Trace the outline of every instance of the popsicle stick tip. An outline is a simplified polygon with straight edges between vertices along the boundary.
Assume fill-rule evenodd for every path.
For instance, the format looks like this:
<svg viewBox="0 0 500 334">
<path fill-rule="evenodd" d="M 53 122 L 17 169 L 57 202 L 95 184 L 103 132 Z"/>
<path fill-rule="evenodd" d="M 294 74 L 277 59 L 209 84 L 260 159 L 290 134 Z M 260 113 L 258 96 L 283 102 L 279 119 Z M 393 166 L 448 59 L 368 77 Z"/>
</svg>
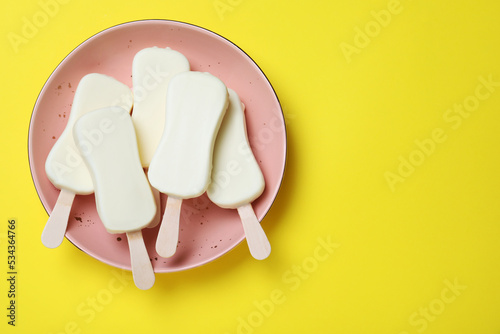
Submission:
<svg viewBox="0 0 500 334">
<path fill-rule="evenodd" d="M 55 239 L 47 236 L 46 234 L 42 233 L 41 240 L 43 245 L 48 248 L 53 249 L 58 247 L 62 244 L 63 238 L 62 239 L 60 238 Z"/>
<path fill-rule="evenodd" d="M 155 284 L 155 274 L 143 239 L 141 230 L 138 231 L 128 232 L 127 237 L 129 246 L 131 261 L 131 265 L 134 283 L 140 290 L 148 290 Z"/>
<path fill-rule="evenodd" d="M 169 258 L 173 256 L 176 252 L 177 246 L 173 247 L 171 243 L 160 242 L 162 241 L 158 239 L 155 248 L 157 253 L 163 258 Z"/>
<path fill-rule="evenodd" d="M 62 189 L 51 214 L 42 232 L 41 239 L 43 245 L 48 248 L 56 248 L 62 244 L 66 231 L 70 212 L 75 195 L 73 192 L 63 189 Z"/>
<path fill-rule="evenodd" d="M 161 257 L 166 258 L 172 257 L 175 253 L 177 249 L 179 233 L 179 224 L 182 201 L 183 200 L 172 196 L 167 197 L 167 203 L 158 234 L 155 247 L 157 252 Z"/>
<path fill-rule="evenodd" d="M 259 251 L 254 251 L 250 250 L 252 257 L 256 259 L 257 260 L 263 260 L 269 257 L 269 256 L 271 252 L 271 248 L 269 245 L 269 247 L 265 249 L 263 248 Z"/>
<path fill-rule="evenodd" d="M 153 276 L 147 279 L 142 278 L 140 279 L 136 279 L 138 278 L 134 277 L 134 282 L 137 288 L 141 289 L 142 290 L 147 290 L 151 289 L 154 285 L 155 281 L 155 277 L 153 274 Z"/>
<path fill-rule="evenodd" d="M 245 204 L 237 208 L 237 210 L 240 216 L 250 253 L 254 258 L 258 260 L 262 260 L 266 258 L 270 255 L 271 249 L 269 241 L 256 216 L 251 204 Z"/>
</svg>

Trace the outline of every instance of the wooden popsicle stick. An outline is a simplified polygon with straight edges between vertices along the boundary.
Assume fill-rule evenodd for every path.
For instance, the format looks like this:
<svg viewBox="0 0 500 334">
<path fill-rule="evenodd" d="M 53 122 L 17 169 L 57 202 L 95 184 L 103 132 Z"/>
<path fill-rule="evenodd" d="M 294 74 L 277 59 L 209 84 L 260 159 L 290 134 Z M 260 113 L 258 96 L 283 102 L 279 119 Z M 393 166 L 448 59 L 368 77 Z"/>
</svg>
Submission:
<svg viewBox="0 0 500 334">
<path fill-rule="evenodd" d="M 167 258 L 173 256 L 176 252 L 179 234 L 179 223 L 182 199 L 171 196 L 168 196 L 165 210 L 158 234 L 156 244 L 156 252 L 162 257 Z"/>
<path fill-rule="evenodd" d="M 61 189 L 59 196 L 42 233 L 41 238 L 43 245 L 49 248 L 55 248 L 59 246 L 64 239 L 71 209 L 73 201 L 74 201 L 75 193 L 65 189 Z"/>
<path fill-rule="evenodd" d="M 140 289 L 145 290 L 150 289 L 154 285 L 155 279 L 155 274 L 144 242 L 141 230 L 135 231 L 126 233 L 130 252 L 132 272 L 135 285 Z"/>
<path fill-rule="evenodd" d="M 258 220 L 252 207 L 250 203 L 248 203 L 237 208 L 239 214 L 241 219 L 244 231 L 249 249 L 251 254 L 255 259 L 262 260 L 268 257 L 271 251 L 271 247 L 267 237 Z"/>
<path fill-rule="evenodd" d="M 152 187 L 151 188 L 155 201 L 157 210 L 156 211 L 155 217 L 153 219 L 147 227 L 148 228 L 153 228 L 157 226 L 160 223 L 161 219 L 161 201 L 160 192 L 156 189 Z"/>
</svg>

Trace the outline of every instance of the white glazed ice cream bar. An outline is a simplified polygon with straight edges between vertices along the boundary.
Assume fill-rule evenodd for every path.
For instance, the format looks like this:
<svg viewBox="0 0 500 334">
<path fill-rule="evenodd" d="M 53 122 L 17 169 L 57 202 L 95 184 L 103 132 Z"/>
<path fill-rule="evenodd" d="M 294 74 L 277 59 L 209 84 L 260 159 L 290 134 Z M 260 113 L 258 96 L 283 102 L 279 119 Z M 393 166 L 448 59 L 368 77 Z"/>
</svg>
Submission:
<svg viewBox="0 0 500 334">
<path fill-rule="evenodd" d="M 157 209 L 151 189 L 141 166 L 134 127 L 129 112 L 119 107 L 108 107 L 90 112 L 78 119 L 74 126 L 74 139 L 90 172 L 94 186 L 97 211 L 99 216 L 107 231 L 111 233 L 126 233 L 129 242 L 132 270 L 136 285 L 142 289 L 149 289 L 154 283 L 154 273 L 142 237 L 141 230 L 150 224 L 156 213 Z"/>
<path fill-rule="evenodd" d="M 46 172 L 49 180 L 62 191 L 42 235 L 42 243 L 52 249 L 62 243 L 74 195 L 95 193 L 97 212 L 108 233 L 126 233 L 128 237 L 134 280 L 139 289 L 149 289 L 154 283 L 154 274 L 141 234 L 143 228 L 156 226 L 160 217 L 159 191 L 167 195 L 167 203 L 156 241 L 156 252 L 164 258 L 175 254 L 178 242 L 180 210 L 183 199 L 198 197 L 206 192 L 211 201 L 222 208 L 237 210 L 241 218 L 249 249 L 255 259 L 264 259 L 271 253 L 269 242 L 250 204 L 263 193 L 265 185 L 264 178 L 248 142 L 243 104 L 235 91 L 228 89 L 222 81 L 210 73 L 191 71 L 188 60 L 179 52 L 166 48 L 151 47 L 139 51 L 134 58 L 132 69 L 133 93 L 127 86 L 108 76 L 92 73 L 82 78 L 76 90 L 70 116 L 66 127 L 46 159 Z M 215 176 L 229 165 L 236 166 L 237 173 L 221 185 Z"/>
<path fill-rule="evenodd" d="M 52 184 L 61 190 L 60 194 L 52 212 L 42 233 L 42 243 L 49 248 L 56 248 L 62 243 L 68 222 L 68 218 L 75 194 L 85 195 L 93 193 L 94 187 L 91 177 L 73 140 L 73 126 L 80 117 L 93 110 L 110 106 L 119 105 L 130 113 L 133 102 L 132 92 L 129 87 L 111 77 L 95 73 L 91 73 L 81 79 L 76 90 L 68 121 L 64 130 L 50 151 L 45 164 L 46 174 Z"/>
</svg>

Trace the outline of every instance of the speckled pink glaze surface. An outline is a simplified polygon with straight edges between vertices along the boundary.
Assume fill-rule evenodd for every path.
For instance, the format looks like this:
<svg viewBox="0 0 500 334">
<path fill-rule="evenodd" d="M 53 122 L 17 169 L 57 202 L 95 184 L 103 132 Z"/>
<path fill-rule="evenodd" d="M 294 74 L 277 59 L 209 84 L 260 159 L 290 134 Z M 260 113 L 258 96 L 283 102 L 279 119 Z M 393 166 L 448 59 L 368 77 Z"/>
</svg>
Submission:
<svg viewBox="0 0 500 334">
<path fill-rule="evenodd" d="M 131 72 L 133 56 L 141 49 L 152 46 L 169 47 L 182 53 L 188 58 L 192 70 L 209 72 L 218 77 L 238 93 L 246 107 L 246 115 L 248 136 L 256 158 L 262 169 L 266 183 L 266 190 L 253 204 L 257 217 L 262 220 L 276 197 L 282 180 L 286 157 L 286 133 L 283 115 L 278 99 L 271 85 L 261 70 L 247 54 L 228 40 L 208 30 L 182 22 L 162 20 L 146 20 L 131 22 L 112 27 L 93 36 L 74 49 L 59 65 L 50 76 L 39 94 L 32 115 L 29 132 L 29 161 L 34 184 L 45 210 L 50 214 L 60 192 L 52 185 L 46 176 L 44 166 L 47 155 L 66 125 L 76 87 L 83 76 L 92 72 L 109 75 L 132 87 Z M 209 262 L 229 251 L 244 239 L 243 230 L 236 210 L 222 209 L 213 204 L 205 194 L 198 198 L 183 201 L 178 249 L 172 258 L 166 259 L 159 257 L 154 248 L 158 227 L 143 230 L 144 238 L 155 272 L 171 272 L 192 268 Z M 71 212 L 66 238 L 83 251 L 104 263 L 120 268 L 130 270 L 130 259 L 126 235 L 122 234 L 110 234 L 104 228 L 96 212 L 94 195 L 76 196 Z M 162 212 L 167 198 L 162 195 Z M 40 222 L 40 234 L 44 226 L 45 222 Z"/>
</svg>

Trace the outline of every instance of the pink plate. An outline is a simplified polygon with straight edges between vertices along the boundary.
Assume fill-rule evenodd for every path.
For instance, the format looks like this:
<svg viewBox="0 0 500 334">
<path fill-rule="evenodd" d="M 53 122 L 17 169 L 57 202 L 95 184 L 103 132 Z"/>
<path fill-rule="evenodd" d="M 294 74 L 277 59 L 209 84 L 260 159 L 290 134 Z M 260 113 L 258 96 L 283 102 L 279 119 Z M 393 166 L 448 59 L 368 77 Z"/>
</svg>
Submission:
<svg viewBox="0 0 500 334">
<path fill-rule="evenodd" d="M 282 180 L 286 158 L 286 134 L 283 114 L 277 97 L 270 83 L 255 62 L 244 52 L 230 41 L 208 30 L 186 23 L 163 20 L 146 20 L 126 23 L 109 28 L 93 36 L 78 46 L 61 62 L 48 79 L 41 91 L 34 107 L 29 130 L 29 160 L 32 175 L 37 192 L 47 212 L 51 213 L 60 191 L 52 185 L 46 176 L 44 166 L 47 155 L 66 125 L 76 86 L 84 75 L 93 72 L 109 75 L 132 87 L 131 68 L 134 55 L 141 49 L 152 46 L 169 47 L 182 53 L 188 58 L 192 70 L 210 72 L 223 80 L 228 87 L 236 91 L 245 105 L 248 134 L 251 145 L 265 177 L 266 190 L 253 204 L 257 217 L 262 220 L 276 197 Z M 173 257 L 166 259 L 159 257 L 155 250 L 155 243 L 158 227 L 143 230 L 144 238 L 155 272 L 173 272 L 195 267 L 213 260 L 232 249 L 245 238 L 237 210 L 222 209 L 212 204 L 205 194 L 198 198 L 183 201 L 178 250 Z M 122 269 L 131 269 L 127 239 L 124 234 L 110 234 L 104 228 L 97 214 L 93 195 L 76 196 L 72 209 L 66 237 L 77 247 L 100 261 Z M 46 222 L 40 222 L 40 233 Z M 163 208 L 167 197 L 162 196 Z"/>
</svg>

